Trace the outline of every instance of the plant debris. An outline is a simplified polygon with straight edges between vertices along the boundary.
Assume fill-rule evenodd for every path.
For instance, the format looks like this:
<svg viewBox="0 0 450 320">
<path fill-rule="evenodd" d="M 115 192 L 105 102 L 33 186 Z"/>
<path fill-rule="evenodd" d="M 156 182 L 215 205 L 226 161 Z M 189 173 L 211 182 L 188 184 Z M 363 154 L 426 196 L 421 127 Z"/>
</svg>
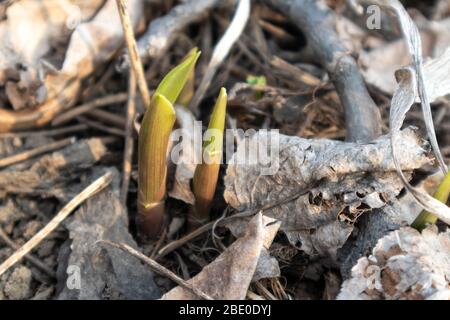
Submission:
<svg viewBox="0 0 450 320">
<path fill-rule="evenodd" d="M 390 152 L 390 145 L 388 137 L 384 136 L 368 144 L 339 142 L 330 140 L 310 140 L 280 135 L 279 145 L 280 155 L 278 171 L 273 175 L 264 175 L 264 165 L 254 164 L 240 164 L 239 154 L 244 154 L 242 149 L 249 145 L 255 148 L 263 135 L 256 133 L 254 136 L 240 142 L 228 168 L 225 183 L 226 189 L 224 195 L 226 201 L 234 208 L 240 211 L 249 210 L 280 201 L 299 192 L 304 193 L 295 200 L 269 210 L 264 214 L 282 221 L 281 230 L 285 232 L 293 245 L 311 255 L 324 255 L 335 257 L 337 249 L 343 246 L 353 229 L 354 224 L 359 216 L 372 209 L 381 208 L 394 201 L 403 187 L 402 181 L 398 178 Z M 430 162 L 426 144 L 419 138 L 414 130 L 408 129 L 402 132 L 402 140 L 400 166 L 404 171 L 410 172 Z"/>
<path fill-rule="evenodd" d="M 240 299 L 244 300 L 361 299 L 449 299 L 449 238 L 450 210 L 444 196 L 432 197 L 448 170 L 450 155 L 450 5 L 448 0 L 282 0 L 148 0 L 13 0 L 0 2 L 0 240 L 0 300 L 97 299 Z M 220 91 L 220 125 L 214 122 L 215 102 Z M 422 211 L 431 214 L 433 219 L 417 219 Z M 210 132 L 211 127 L 224 132 L 220 135 Z M 211 157 L 222 162 L 210 164 Z"/>
<path fill-rule="evenodd" d="M 197 276 L 187 281 L 215 299 L 234 300 L 241 300 L 245 298 L 248 287 L 257 267 L 261 251 L 263 249 L 265 242 L 274 236 L 273 229 L 265 223 L 268 221 L 259 213 L 252 218 L 248 223 L 244 235 L 238 239 L 220 255 L 217 259 L 207 266 Z M 197 299 L 191 293 L 180 287 L 176 287 L 167 293 L 163 295 L 162 299 L 173 300 L 186 300 Z"/>
<path fill-rule="evenodd" d="M 391 299 L 412 299 L 449 300 L 450 292 L 448 285 L 448 280 L 450 276 L 450 231 L 439 233 L 436 226 L 431 226 L 421 232 L 409 227 L 405 227 L 392 232 L 380 240 L 369 257 L 361 258 L 353 268 L 351 278 L 344 282 L 337 299 L 361 299 L 368 300 Z"/>
</svg>

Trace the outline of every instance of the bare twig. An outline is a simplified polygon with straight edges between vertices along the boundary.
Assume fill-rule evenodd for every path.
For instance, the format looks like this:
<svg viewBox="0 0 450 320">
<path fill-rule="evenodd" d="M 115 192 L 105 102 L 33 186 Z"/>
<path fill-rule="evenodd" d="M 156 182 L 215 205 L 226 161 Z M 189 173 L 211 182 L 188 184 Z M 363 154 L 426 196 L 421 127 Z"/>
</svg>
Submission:
<svg viewBox="0 0 450 320">
<path fill-rule="evenodd" d="M 88 126 L 93 128 L 110 134 L 115 135 L 122 137 L 124 137 L 126 133 L 122 130 L 104 125 L 102 123 L 85 118 L 87 117 L 82 116 L 78 116 L 76 119 L 81 122 L 87 124 Z"/>
<path fill-rule="evenodd" d="M 133 142 L 133 121 L 135 117 L 136 111 L 136 106 L 135 102 L 136 96 L 136 79 L 133 71 L 130 71 L 128 88 L 129 90 L 127 106 L 127 110 L 125 135 L 125 141 L 123 163 L 123 169 L 121 191 L 120 195 L 121 201 L 123 206 L 126 206 L 127 197 L 128 193 L 130 178 L 132 167 Z"/>
<path fill-rule="evenodd" d="M 379 110 L 370 95 L 355 60 L 342 43 L 335 29 L 336 21 L 333 13 L 323 0 L 286 0 L 282 1 L 266 0 L 275 8 L 287 15 L 306 35 L 308 42 L 318 60 L 328 72 L 334 83 L 342 104 L 345 108 L 346 117 L 347 139 L 351 141 L 360 141 L 367 142 L 372 140 L 381 134 L 381 118 Z"/>
<path fill-rule="evenodd" d="M 136 77 L 137 83 L 139 89 L 145 106 L 148 107 L 150 106 L 150 96 L 148 88 L 146 83 L 145 76 L 142 63 L 139 55 L 133 29 L 128 11 L 125 4 L 124 0 L 116 0 L 118 9 L 120 16 L 121 21 L 124 32 L 126 44 L 127 46 L 131 64 Z"/>
<path fill-rule="evenodd" d="M 0 133 L 0 139 L 5 138 L 26 138 L 32 136 L 45 136 L 50 137 L 68 134 L 82 131 L 87 129 L 89 127 L 84 124 L 78 124 L 76 125 L 70 126 L 54 129 L 48 130 L 32 131 L 28 131 L 13 133 Z"/>
<path fill-rule="evenodd" d="M 87 112 L 87 116 L 91 118 L 95 119 L 106 124 L 110 124 L 116 127 L 121 129 L 125 128 L 126 123 L 126 119 L 122 116 L 112 112 L 100 109 L 95 109 Z"/>
<path fill-rule="evenodd" d="M 171 9 L 168 14 L 162 17 L 152 20 L 147 29 L 147 31 L 138 41 L 138 46 L 139 54 L 142 60 L 146 61 L 150 58 L 158 58 L 163 54 L 179 33 L 182 30 L 190 24 L 199 20 L 206 16 L 209 10 L 219 5 L 230 3 L 232 1 L 214 0 L 190 0 L 180 4 Z"/>
<path fill-rule="evenodd" d="M 69 216 L 74 209 L 83 202 L 90 197 L 107 186 L 111 181 L 114 174 L 110 171 L 109 171 L 93 182 L 64 206 L 48 224 L 43 228 L 19 249 L 16 252 L 0 265 L 0 276 L 7 271 L 7 270 L 18 262 L 34 248 L 54 230 L 55 230 L 64 219 Z"/>
<path fill-rule="evenodd" d="M 148 265 L 156 272 L 162 275 L 167 277 L 176 283 L 196 296 L 202 299 L 207 300 L 214 300 L 214 299 L 191 284 L 178 276 L 174 273 L 158 263 L 152 259 L 144 255 L 126 244 L 122 243 L 115 243 L 108 241 L 100 241 L 109 245 L 127 252 L 142 261 Z"/>
<path fill-rule="evenodd" d="M 228 217 L 222 217 L 214 221 L 207 223 L 181 238 L 174 241 L 168 244 L 159 250 L 157 258 L 163 257 L 180 247 L 189 241 L 204 233 L 205 232 L 218 226 L 221 226 L 234 219 L 239 218 L 243 218 L 252 216 L 261 211 L 261 212 L 269 210 L 277 206 L 293 201 L 302 195 L 306 194 L 309 190 L 307 191 L 301 191 L 280 201 L 272 203 L 269 203 L 259 208 L 247 211 L 244 211 Z"/>
<path fill-rule="evenodd" d="M 46 145 L 41 146 L 7 157 L 0 160 L 0 168 L 24 161 L 35 156 L 48 152 L 63 148 L 68 145 L 73 144 L 76 140 L 75 136 L 70 138 L 68 138 L 50 143 Z"/>
<path fill-rule="evenodd" d="M 261 294 L 263 296 L 268 300 L 279 300 L 263 285 L 262 285 L 261 281 L 257 281 L 255 284 L 255 285 L 257 289 Z"/>
<path fill-rule="evenodd" d="M 241 34 L 248 20 L 250 13 L 250 0 L 240 0 L 234 16 L 228 28 L 214 49 L 213 54 L 209 63 L 205 74 L 190 104 L 190 108 L 194 114 L 198 115 L 198 106 L 218 68 L 228 54 L 231 48 Z"/>
<path fill-rule="evenodd" d="M 120 93 L 118 94 L 114 94 L 102 97 L 81 105 L 74 108 L 58 116 L 52 121 L 52 125 L 55 126 L 63 124 L 69 121 L 77 116 L 96 108 L 102 107 L 117 103 L 122 103 L 126 101 L 127 97 L 127 93 Z"/>
<path fill-rule="evenodd" d="M 54 279 L 56 278 L 56 273 L 52 269 L 39 259 L 34 256 L 30 253 L 24 256 L 25 260 L 26 259 L 35 266 L 44 272 L 50 277 Z M 14 250 L 19 250 L 21 246 L 17 245 L 13 240 L 11 240 L 1 227 L 0 229 L 0 239 L 6 244 Z"/>
</svg>

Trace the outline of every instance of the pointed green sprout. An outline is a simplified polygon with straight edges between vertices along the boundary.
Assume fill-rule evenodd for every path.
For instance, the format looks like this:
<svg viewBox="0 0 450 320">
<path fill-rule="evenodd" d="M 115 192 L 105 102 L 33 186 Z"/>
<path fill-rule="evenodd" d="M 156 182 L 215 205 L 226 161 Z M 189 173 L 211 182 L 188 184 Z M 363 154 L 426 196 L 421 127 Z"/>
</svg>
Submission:
<svg viewBox="0 0 450 320">
<path fill-rule="evenodd" d="M 153 238 L 157 236 L 161 230 L 163 224 L 165 208 L 164 204 L 164 200 L 166 192 L 166 182 L 167 170 L 166 157 L 169 138 L 176 120 L 176 116 L 173 105 L 183 88 L 201 52 L 195 52 L 167 74 L 157 88 L 145 113 L 139 134 L 138 149 L 138 169 L 139 173 L 138 186 L 138 213 L 136 218 L 136 222 L 140 235 L 144 238 Z"/>
<path fill-rule="evenodd" d="M 435 215 L 424 210 L 419 215 L 414 221 L 411 226 L 417 230 L 422 231 L 427 225 L 436 223 L 438 219 Z M 444 178 L 434 195 L 434 198 L 444 203 L 447 203 L 450 193 L 450 171 Z"/>
<path fill-rule="evenodd" d="M 218 177 L 222 155 L 223 141 L 223 134 L 225 125 L 225 121 L 227 101 L 227 96 L 225 88 L 222 88 L 212 113 L 208 128 L 206 140 L 203 145 L 203 160 L 201 164 L 196 167 L 193 180 L 193 190 L 196 201 L 192 219 L 191 220 L 194 224 L 203 223 L 209 219 L 209 213 L 212 201 L 215 193 Z"/>
<path fill-rule="evenodd" d="M 201 53 L 195 48 L 190 51 L 190 55 L 182 62 L 176 67 L 170 71 L 160 83 L 157 88 L 155 92 L 160 94 L 165 96 L 173 105 L 182 91 L 190 75 L 194 69 L 195 64 L 199 57 Z"/>
<path fill-rule="evenodd" d="M 192 99 L 194 94 L 195 73 L 195 69 L 192 69 L 192 70 L 189 75 L 185 85 L 179 96 L 177 100 L 177 104 L 187 107 Z M 188 54 L 183 58 L 183 62 L 191 56 L 194 55 L 198 52 L 198 48 L 194 46 L 194 48 L 190 50 Z"/>
</svg>

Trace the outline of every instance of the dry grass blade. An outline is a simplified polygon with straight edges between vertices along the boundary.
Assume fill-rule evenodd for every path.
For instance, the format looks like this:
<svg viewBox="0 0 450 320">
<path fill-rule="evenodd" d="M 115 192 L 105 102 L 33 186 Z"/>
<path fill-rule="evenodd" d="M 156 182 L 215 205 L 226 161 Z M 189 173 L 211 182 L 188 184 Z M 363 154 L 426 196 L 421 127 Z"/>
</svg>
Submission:
<svg viewBox="0 0 450 320">
<path fill-rule="evenodd" d="M 233 45 L 242 33 L 250 15 L 250 0 L 240 0 L 234 16 L 230 25 L 214 49 L 213 54 L 207 68 L 207 70 L 190 104 L 190 108 L 195 115 L 198 115 L 198 106 L 218 68 L 228 54 Z"/>
<path fill-rule="evenodd" d="M 133 70 L 136 77 L 138 86 L 145 106 L 149 107 L 151 102 L 148 88 L 146 82 L 143 67 L 138 51 L 135 38 L 133 29 L 130 17 L 127 9 L 124 0 L 116 0 L 124 33 L 130 59 Z"/>
<path fill-rule="evenodd" d="M 113 173 L 109 171 L 104 174 L 104 175 L 97 179 L 76 196 L 63 207 L 49 223 L 36 234 L 18 250 L 16 252 L 0 265 L 0 276 L 6 272 L 10 268 L 18 262 L 34 248 L 54 230 L 55 230 L 64 219 L 68 217 L 77 206 L 96 193 L 108 186 L 113 177 Z"/>
</svg>

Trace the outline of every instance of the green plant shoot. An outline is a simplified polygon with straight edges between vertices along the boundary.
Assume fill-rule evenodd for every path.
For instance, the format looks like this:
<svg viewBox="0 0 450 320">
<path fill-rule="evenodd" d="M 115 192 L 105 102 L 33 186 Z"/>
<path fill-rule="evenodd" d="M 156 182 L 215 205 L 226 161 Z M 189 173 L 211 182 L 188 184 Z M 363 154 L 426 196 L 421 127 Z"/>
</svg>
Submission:
<svg viewBox="0 0 450 320">
<path fill-rule="evenodd" d="M 222 156 L 223 141 L 223 137 L 225 122 L 227 99 L 226 89 L 222 88 L 212 113 L 207 132 L 203 146 L 203 160 L 201 164 L 197 166 L 194 174 L 193 183 L 193 190 L 196 201 L 192 219 L 195 223 L 203 223 L 209 219 L 209 213 L 212 201 L 215 193 Z"/>
<path fill-rule="evenodd" d="M 144 115 L 139 134 L 138 149 L 138 170 L 139 174 L 138 183 L 138 213 L 136 219 L 138 230 L 142 238 L 154 238 L 160 233 L 164 220 L 165 207 L 164 202 L 166 191 L 166 183 L 167 169 L 166 156 L 170 135 L 176 120 L 176 115 L 173 105 L 183 88 L 201 52 L 195 51 L 176 67 L 167 74 L 158 86 Z"/>
<path fill-rule="evenodd" d="M 186 82 L 186 83 L 177 100 L 177 104 L 181 105 L 187 108 L 192 99 L 194 94 L 195 74 L 195 69 L 193 68 L 190 73 Z M 198 50 L 198 48 L 194 47 L 194 48 L 190 50 L 188 54 L 183 58 L 183 62 L 191 56 L 197 54 Z"/>
</svg>

